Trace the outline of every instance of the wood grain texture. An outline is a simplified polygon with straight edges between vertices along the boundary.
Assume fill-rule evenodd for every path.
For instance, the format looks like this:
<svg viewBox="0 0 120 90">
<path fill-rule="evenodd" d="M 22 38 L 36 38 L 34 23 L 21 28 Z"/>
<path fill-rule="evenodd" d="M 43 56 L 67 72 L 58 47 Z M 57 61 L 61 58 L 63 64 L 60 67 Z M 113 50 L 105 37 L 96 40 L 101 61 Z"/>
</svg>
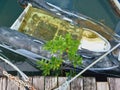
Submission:
<svg viewBox="0 0 120 90">
<path fill-rule="evenodd" d="M 18 90 L 24 90 L 28 90 L 24 88 L 26 87 L 23 87 L 21 84 Z M 29 78 L 29 83 L 32 85 L 33 84 L 32 79 L 34 78 L 30 77 Z"/>
<path fill-rule="evenodd" d="M 109 90 L 109 87 L 108 82 L 97 82 L 97 90 Z"/>
<path fill-rule="evenodd" d="M 108 78 L 106 82 L 96 82 L 95 78 L 93 77 L 85 77 L 81 78 L 78 78 L 72 82 L 71 83 L 67 90 L 120 90 L 120 78 Z M 35 77 L 30 77 L 30 83 L 34 85 L 33 86 L 37 89 L 35 90 L 52 90 L 56 88 L 60 85 L 61 85 L 66 81 L 67 77 L 51 77 L 37 76 L 33 76 Z M 25 88 L 21 86 L 22 87 L 19 87 L 12 81 L 5 77 L 0 77 L 0 90 L 25 90 Z"/>
<path fill-rule="evenodd" d="M 71 90 L 83 90 L 83 79 L 82 78 L 78 78 L 74 80 L 71 84 Z"/>
<path fill-rule="evenodd" d="M 2 84 L 2 78 L 0 78 L 0 90 L 2 90 L 3 85 Z"/>
<path fill-rule="evenodd" d="M 108 82 L 110 86 L 110 90 L 120 90 L 120 78 L 108 78 Z"/>
<path fill-rule="evenodd" d="M 58 77 L 58 86 L 62 85 L 67 79 L 67 77 Z M 68 86 L 67 90 L 70 90 L 70 86 Z"/>
<path fill-rule="evenodd" d="M 37 76 L 33 77 L 33 86 L 34 86 L 36 90 L 44 90 L 44 77 L 42 76 Z"/>
<path fill-rule="evenodd" d="M 96 90 L 96 82 L 95 78 L 91 77 L 84 77 L 83 80 L 83 86 L 84 90 Z"/>
<path fill-rule="evenodd" d="M 58 82 L 57 81 L 57 77 L 45 77 L 45 90 L 52 90 L 57 87 Z"/>
<path fill-rule="evenodd" d="M 7 78 L 6 77 L 2 77 L 2 83 L 1 81 L 2 85 L 2 89 L 0 90 L 6 90 L 7 86 Z"/>
<path fill-rule="evenodd" d="M 18 90 L 18 86 L 16 85 L 14 81 L 7 79 L 7 90 Z"/>
</svg>

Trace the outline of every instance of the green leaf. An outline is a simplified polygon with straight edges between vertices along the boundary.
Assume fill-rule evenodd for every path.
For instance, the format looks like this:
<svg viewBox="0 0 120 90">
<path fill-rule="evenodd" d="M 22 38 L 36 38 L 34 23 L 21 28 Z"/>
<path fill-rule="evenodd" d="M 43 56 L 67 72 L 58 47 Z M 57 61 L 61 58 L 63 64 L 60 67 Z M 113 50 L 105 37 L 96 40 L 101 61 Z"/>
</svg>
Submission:
<svg viewBox="0 0 120 90">
<path fill-rule="evenodd" d="M 63 58 L 64 59 L 67 57 L 69 60 L 75 67 L 80 65 L 82 62 L 82 58 L 78 55 L 76 55 L 78 48 L 78 47 L 80 43 L 80 41 L 78 40 L 73 39 L 71 34 L 69 33 L 67 34 L 63 37 L 62 35 L 58 36 L 56 36 L 53 40 L 49 41 L 44 45 L 44 49 L 49 51 L 53 54 L 60 54 L 55 57 L 54 56 L 52 57 L 51 58 L 49 61 L 45 60 L 42 60 L 37 63 L 39 68 L 42 70 L 43 70 L 43 74 L 45 75 L 49 75 L 51 71 L 57 71 L 58 73 L 58 69 L 59 71 L 62 64 L 63 60 L 64 62 Z"/>
</svg>

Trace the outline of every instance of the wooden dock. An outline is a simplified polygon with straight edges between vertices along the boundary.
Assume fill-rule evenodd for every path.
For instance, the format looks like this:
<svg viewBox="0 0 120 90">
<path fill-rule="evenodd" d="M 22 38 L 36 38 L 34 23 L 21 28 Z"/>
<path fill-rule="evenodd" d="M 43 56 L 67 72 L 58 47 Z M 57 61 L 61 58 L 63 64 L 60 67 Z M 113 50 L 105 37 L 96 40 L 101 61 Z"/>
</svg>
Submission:
<svg viewBox="0 0 120 90">
<path fill-rule="evenodd" d="M 97 80 L 93 77 L 81 77 L 83 78 L 78 78 L 70 84 L 70 85 L 67 90 L 120 90 L 120 78 L 107 78 L 107 81 L 102 82 L 100 81 L 95 81 Z M 38 90 L 52 90 L 63 83 L 66 79 L 66 77 L 49 77 L 37 76 L 33 76 L 35 77 L 30 77 L 31 82 L 35 87 Z M 14 83 L 14 82 L 9 80 L 5 77 L 1 77 L 0 80 L 0 90 L 24 90 L 24 88 L 22 87 L 17 87 Z"/>
</svg>

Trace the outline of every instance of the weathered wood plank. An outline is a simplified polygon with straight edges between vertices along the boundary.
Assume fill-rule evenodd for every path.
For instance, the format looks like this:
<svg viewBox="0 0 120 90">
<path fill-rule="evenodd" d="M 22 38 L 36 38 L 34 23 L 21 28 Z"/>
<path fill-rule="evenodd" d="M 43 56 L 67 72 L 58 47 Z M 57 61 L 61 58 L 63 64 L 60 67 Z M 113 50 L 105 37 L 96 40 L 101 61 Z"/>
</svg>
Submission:
<svg viewBox="0 0 120 90">
<path fill-rule="evenodd" d="M 109 90 L 109 87 L 108 82 L 97 82 L 97 90 Z"/>
<path fill-rule="evenodd" d="M 20 85 L 19 90 L 25 90 L 25 87 L 21 86 Z"/>
<path fill-rule="evenodd" d="M 57 87 L 57 77 L 45 77 L 45 90 L 51 90 Z"/>
<path fill-rule="evenodd" d="M 120 78 L 108 78 L 108 82 L 110 86 L 110 90 L 120 90 Z"/>
<path fill-rule="evenodd" d="M 58 86 L 62 85 L 66 80 L 68 78 L 64 77 L 58 77 Z M 70 86 L 66 89 L 69 90 L 70 90 Z"/>
<path fill-rule="evenodd" d="M 70 86 L 67 90 L 120 90 L 120 78 L 108 78 L 108 82 L 96 82 L 95 78 L 89 77 L 86 77 L 82 78 L 78 78 L 72 82 Z M 57 81 L 57 77 L 48 77 L 36 76 L 34 77 L 30 77 L 30 82 L 33 83 L 34 87 L 38 90 L 51 90 L 57 87 L 58 86 L 64 84 L 62 83 L 66 81 L 66 77 L 58 77 L 58 79 Z M 5 77 L 0 77 L 0 90 L 25 90 L 25 88 L 23 87 L 18 88 L 14 83 L 13 81 L 9 80 Z"/>
<path fill-rule="evenodd" d="M 6 78 L 4 77 L 0 77 L 0 90 L 6 90 L 6 85 L 7 87 L 6 82 Z"/>
<path fill-rule="evenodd" d="M 95 78 L 91 77 L 84 77 L 83 80 L 83 86 L 84 90 L 96 90 L 96 82 Z"/>
<path fill-rule="evenodd" d="M 2 90 L 3 85 L 2 84 L 2 78 L 0 76 L 0 90 Z"/>
<path fill-rule="evenodd" d="M 0 78 L 2 79 L 2 89 L 0 90 L 6 90 L 7 84 L 7 78 L 5 77 Z"/>
<path fill-rule="evenodd" d="M 15 82 L 8 79 L 7 80 L 7 90 L 18 90 L 18 87 L 15 83 Z"/>
<path fill-rule="evenodd" d="M 24 87 L 21 85 L 20 84 L 19 90 L 26 90 L 25 87 Z M 29 81 L 31 84 L 32 85 L 33 84 L 32 81 L 33 78 L 31 77 L 29 77 Z"/>
<path fill-rule="evenodd" d="M 37 76 L 33 77 L 33 86 L 34 86 L 36 90 L 44 90 L 44 77 L 42 76 Z"/>
<path fill-rule="evenodd" d="M 71 90 L 83 90 L 83 79 L 82 78 L 78 78 L 72 82 L 71 85 Z"/>
</svg>

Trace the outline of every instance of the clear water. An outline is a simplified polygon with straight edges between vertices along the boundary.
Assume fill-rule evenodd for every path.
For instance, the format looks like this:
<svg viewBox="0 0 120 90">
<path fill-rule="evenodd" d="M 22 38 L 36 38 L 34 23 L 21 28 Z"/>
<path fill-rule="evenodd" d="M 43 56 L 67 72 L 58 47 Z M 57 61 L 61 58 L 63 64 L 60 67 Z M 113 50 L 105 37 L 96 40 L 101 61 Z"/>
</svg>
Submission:
<svg viewBox="0 0 120 90">
<path fill-rule="evenodd" d="M 14 22 L 20 14 L 22 11 L 22 9 L 17 2 L 17 0 L 0 0 L 0 26 L 5 26 L 10 27 Z"/>
</svg>

